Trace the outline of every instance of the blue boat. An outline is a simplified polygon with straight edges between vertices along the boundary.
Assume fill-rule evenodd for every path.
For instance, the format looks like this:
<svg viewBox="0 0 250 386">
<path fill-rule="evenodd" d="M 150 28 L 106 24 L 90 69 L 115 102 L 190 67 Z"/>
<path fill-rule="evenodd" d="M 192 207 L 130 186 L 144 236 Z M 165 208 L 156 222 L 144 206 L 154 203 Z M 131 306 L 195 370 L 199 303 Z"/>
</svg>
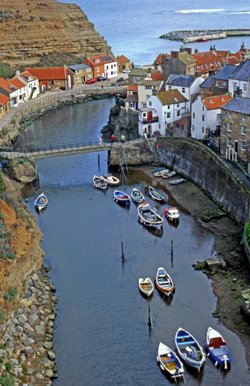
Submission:
<svg viewBox="0 0 250 386">
<path fill-rule="evenodd" d="M 127 194 L 121 191 L 117 190 L 115 190 L 113 194 L 113 198 L 115 202 L 116 202 L 123 205 L 130 205 L 131 201 L 130 196 Z"/>
<path fill-rule="evenodd" d="M 195 368 L 199 371 L 205 362 L 206 361 L 206 357 L 204 352 L 202 348 L 199 344 L 197 340 L 187 331 L 181 328 L 180 328 L 176 331 L 175 338 L 175 343 L 177 351 L 177 352 L 181 358 L 186 364 Z"/>
<path fill-rule="evenodd" d="M 47 206 L 48 202 L 48 199 L 44 193 L 41 193 L 36 199 L 34 203 L 36 209 L 39 211 L 43 209 Z"/>
<path fill-rule="evenodd" d="M 231 355 L 228 346 L 227 346 L 225 341 L 221 334 L 217 331 L 210 327 L 209 327 L 207 331 L 206 338 L 206 345 L 205 347 L 208 353 L 208 355 L 214 362 L 216 367 L 217 366 L 221 368 L 221 369 L 226 370 L 230 368 L 231 364 Z"/>
<path fill-rule="evenodd" d="M 148 189 L 149 196 L 154 200 L 159 202 L 163 203 L 165 202 L 165 198 L 160 191 L 155 188 L 151 186 L 149 186 Z"/>
</svg>

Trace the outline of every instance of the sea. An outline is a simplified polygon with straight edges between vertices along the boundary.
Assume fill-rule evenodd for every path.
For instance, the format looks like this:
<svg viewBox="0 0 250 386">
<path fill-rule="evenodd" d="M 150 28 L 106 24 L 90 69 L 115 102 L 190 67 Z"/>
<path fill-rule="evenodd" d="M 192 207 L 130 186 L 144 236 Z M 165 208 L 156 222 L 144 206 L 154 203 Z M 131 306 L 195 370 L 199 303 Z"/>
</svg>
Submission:
<svg viewBox="0 0 250 386">
<path fill-rule="evenodd" d="M 94 23 L 96 29 L 105 39 L 112 49 L 112 51 L 115 56 L 123 54 L 127 57 L 135 64 L 140 65 L 151 64 L 159 53 L 168 53 L 172 50 L 178 50 L 183 42 L 172 41 L 158 38 L 163 34 L 175 30 L 216 29 L 229 29 L 250 28 L 250 0 L 212 0 L 208 1 L 200 0 L 177 0 L 173 1 L 167 0 L 108 0 L 104 1 L 94 0 L 67 0 L 66 3 L 75 3 L 79 5 L 87 16 L 90 21 Z M 246 48 L 250 48 L 250 36 L 248 37 L 233 37 L 205 42 L 187 44 L 194 50 L 205 51 L 209 49 L 211 45 L 215 45 L 217 49 L 227 49 L 235 53 L 240 47 L 241 43 L 244 42 Z"/>
</svg>

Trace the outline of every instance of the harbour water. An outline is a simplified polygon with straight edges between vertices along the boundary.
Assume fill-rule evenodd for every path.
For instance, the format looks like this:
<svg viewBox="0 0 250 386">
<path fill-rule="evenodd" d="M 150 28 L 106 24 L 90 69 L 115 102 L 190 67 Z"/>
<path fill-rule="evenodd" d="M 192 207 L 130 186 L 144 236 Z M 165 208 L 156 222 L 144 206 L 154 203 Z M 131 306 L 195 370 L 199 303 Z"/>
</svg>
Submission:
<svg viewBox="0 0 250 386">
<path fill-rule="evenodd" d="M 250 22 L 250 2 L 245 0 L 210 0 L 208 3 L 203 0 L 177 0 L 173 1 L 169 0 L 135 0 L 131 1 L 127 0 L 107 0 L 102 2 L 95 0 L 66 0 L 64 1 L 78 4 L 84 10 L 90 21 L 94 23 L 96 29 L 107 41 L 112 48 L 114 55 L 126 55 L 130 60 L 136 64 L 151 64 L 160 53 L 168 53 L 172 50 L 179 50 L 181 42 L 160 39 L 159 36 L 174 30 L 215 29 L 226 29 L 249 28 Z M 222 50 L 228 49 L 232 52 L 238 51 L 243 40 L 247 48 L 250 48 L 250 36 L 247 37 L 235 37 L 199 43 L 187 44 L 194 50 L 204 51 L 209 50 L 210 46 L 215 44 L 216 48 Z"/>
<path fill-rule="evenodd" d="M 107 153 L 100 154 L 100 166 L 97 153 L 45 159 L 37 161 L 40 185 L 31 187 L 26 193 L 29 209 L 35 217 L 44 235 L 42 245 L 45 252 L 45 262 L 50 268 L 50 276 L 57 290 L 58 301 L 54 335 L 54 344 L 58 377 L 53 384 L 57 386 L 142 386 L 166 385 L 168 381 L 156 363 L 157 349 L 160 340 L 174 349 L 174 335 L 179 325 L 188 330 L 204 345 L 206 329 L 211 325 L 223 334 L 232 352 L 233 366 L 228 373 L 221 373 L 208 358 L 203 371 L 198 375 L 185 369 L 185 380 L 187 385 L 222 385 L 231 386 L 248 384 L 249 378 L 244 350 L 239 338 L 212 317 L 216 302 L 210 282 L 202 272 L 195 271 L 192 266 L 196 261 L 213 253 L 214 237 L 208 230 L 204 229 L 182 208 L 180 212 L 180 224 L 175 228 L 165 221 L 162 238 L 152 234 L 137 222 L 136 207 L 132 202 L 129 209 L 122 208 L 112 200 L 113 187 L 104 192 L 93 189 L 92 184 L 93 174 L 103 174 L 107 172 Z M 100 129 L 107 121 L 110 108 L 114 100 L 101 100 L 61 108 L 56 112 L 50 112 L 38 119 L 18 142 L 23 145 L 44 145 L 96 139 L 100 136 Z M 159 266 L 166 268 L 175 281 L 177 291 L 169 303 L 156 290 L 149 303 L 139 292 L 137 283 L 139 277 L 149 276 L 153 279 Z M 150 180 L 142 171 L 126 173 L 126 179 L 117 174 L 121 179 L 121 189 L 129 193 L 135 185 L 145 192 Z M 33 202 L 40 191 L 46 192 L 49 200 L 48 207 L 40 214 L 35 212 Z M 149 330 L 148 321 L 149 305 L 152 318 L 153 326 Z M 125 261 L 121 260 L 123 242 Z M 164 208 L 156 204 L 160 214 Z M 171 257 L 171 241 L 173 245 L 173 257 Z"/>
</svg>

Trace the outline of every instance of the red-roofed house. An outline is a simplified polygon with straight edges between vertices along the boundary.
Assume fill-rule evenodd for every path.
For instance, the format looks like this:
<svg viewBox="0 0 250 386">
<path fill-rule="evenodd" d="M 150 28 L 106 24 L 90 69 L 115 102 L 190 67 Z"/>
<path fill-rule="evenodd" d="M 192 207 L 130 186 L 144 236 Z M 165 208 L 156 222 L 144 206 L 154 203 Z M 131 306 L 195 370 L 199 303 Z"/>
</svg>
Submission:
<svg viewBox="0 0 250 386">
<path fill-rule="evenodd" d="M 1 93 L 0 94 L 0 117 L 2 117 L 10 108 L 10 102 L 9 97 Z"/>
<path fill-rule="evenodd" d="M 32 76 L 37 78 L 39 81 L 40 90 L 43 92 L 47 89 L 56 88 L 62 89 L 66 89 L 71 88 L 71 80 L 68 67 L 64 66 L 62 67 L 52 67 L 40 68 L 36 67 L 32 68 L 26 68 L 25 72 L 26 71 L 28 71 Z"/>
<path fill-rule="evenodd" d="M 203 98 L 199 95 L 192 105 L 191 130 L 191 137 L 204 140 L 208 138 L 209 134 L 218 132 L 220 128 L 221 122 L 221 108 L 227 104 L 232 98 L 231 96 L 226 94 L 227 95 L 220 95 L 207 97 Z"/>
<path fill-rule="evenodd" d="M 18 92 L 15 86 L 12 84 L 7 80 L 3 78 L 0 78 L 0 94 L 2 94 L 8 97 L 10 102 L 10 108 L 12 108 L 18 105 Z"/>
<path fill-rule="evenodd" d="M 97 78 L 100 76 L 104 76 L 108 79 L 117 77 L 117 62 L 115 58 L 110 55 L 106 54 L 108 55 L 98 55 L 89 57 L 83 61 L 83 62 L 91 67 L 93 72 L 93 78 Z"/>
<path fill-rule="evenodd" d="M 161 71 L 162 73 L 163 69 L 163 64 L 166 58 L 168 58 L 171 56 L 168 54 L 162 54 L 162 53 L 158 55 L 154 61 L 154 67 L 155 69 Z"/>
<path fill-rule="evenodd" d="M 117 65 L 117 69 L 118 73 L 120 73 L 124 71 L 130 71 L 132 69 L 132 65 L 129 59 L 123 55 L 121 55 L 116 57 Z"/>
<path fill-rule="evenodd" d="M 22 103 L 26 100 L 26 87 L 25 83 L 21 81 L 18 77 L 15 76 L 15 77 L 9 80 L 9 83 L 13 86 L 15 87 L 16 91 L 16 95 L 17 101 L 16 99 L 17 104 Z"/>
<path fill-rule="evenodd" d="M 20 79 L 26 86 L 26 100 L 28 100 L 36 98 L 39 94 L 40 93 L 39 86 L 39 82 L 38 78 L 27 71 L 25 71 L 21 73 L 18 70 L 16 73 L 16 77 Z"/>
</svg>

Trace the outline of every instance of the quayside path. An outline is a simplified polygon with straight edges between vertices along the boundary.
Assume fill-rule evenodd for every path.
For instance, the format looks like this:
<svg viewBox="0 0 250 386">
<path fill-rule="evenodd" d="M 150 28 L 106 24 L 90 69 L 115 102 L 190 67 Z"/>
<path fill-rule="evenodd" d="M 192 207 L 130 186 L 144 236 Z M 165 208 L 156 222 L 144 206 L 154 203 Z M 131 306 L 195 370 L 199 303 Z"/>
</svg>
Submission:
<svg viewBox="0 0 250 386">
<path fill-rule="evenodd" d="M 15 159 L 24 157 L 26 158 L 39 159 L 44 158 L 61 156 L 79 153 L 84 153 L 105 151 L 109 151 L 113 147 L 119 147 L 123 145 L 121 142 L 115 142 L 111 144 L 111 142 L 104 142 L 97 140 L 92 141 L 87 141 L 79 143 L 65 144 L 61 144 L 44 147 L 38 147 L 30 148 L 32 147 L 14 149 L 12 148 L 0 148 L 0 157 L 8 159 Z M 126 143 L 137 143 L 143 139 L 134 140 L 126 141 Z"/>
</svg>

